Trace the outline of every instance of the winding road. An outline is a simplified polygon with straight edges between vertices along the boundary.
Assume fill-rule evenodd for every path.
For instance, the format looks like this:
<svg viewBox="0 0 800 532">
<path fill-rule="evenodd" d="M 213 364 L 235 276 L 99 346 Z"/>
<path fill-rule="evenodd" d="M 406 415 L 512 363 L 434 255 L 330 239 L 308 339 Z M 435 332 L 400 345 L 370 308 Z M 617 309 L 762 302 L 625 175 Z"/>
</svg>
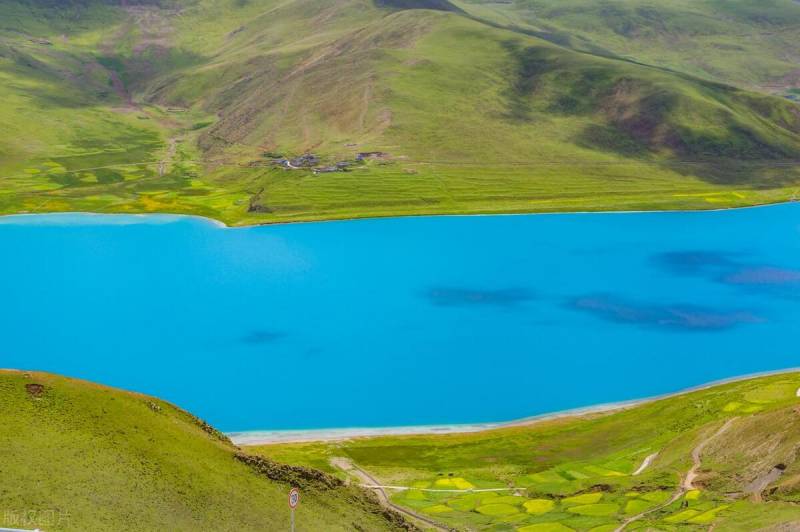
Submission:
<svg viewBox="0 0 800 532">
<path fill-rule="evenodd" d="M 695 489 L 694 483 L 702 463 L 702 454 L 705 448 L 714 440 L 727 431 L 737 418 L 735 417 L 726 421 L 717 431 L 707 438 L 703 440 L 693 449 L 691 454 L 692 460 L 692 466 L 683 478 L 677 490 L 668 501 L 646 511 L 626 519 L 614 532 L 621 532 L 629 525 L 637 521 L 674 503 L 689 491 Z"/>
</svg>

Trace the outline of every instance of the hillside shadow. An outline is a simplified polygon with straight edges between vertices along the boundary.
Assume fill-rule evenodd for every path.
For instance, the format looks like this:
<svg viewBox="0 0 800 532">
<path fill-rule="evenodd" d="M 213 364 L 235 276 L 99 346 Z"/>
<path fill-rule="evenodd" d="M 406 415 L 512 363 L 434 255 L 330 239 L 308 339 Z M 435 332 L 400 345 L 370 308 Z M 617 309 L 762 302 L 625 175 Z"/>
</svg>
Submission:
<svg viewBox="0 0 800 532">
<path fill-rule="evenodd" d="M 511 56 L 516 65 L 514 75 L 505 94 L 506 100 L 506 111 L 502 117 L 513 122 L 526 122 L 531 120 L 534 108 L 530 100 L 531 94 L 537 90 L 540 77 L 557 68 L 551 60 L 547 49 L 536 47 L 521 47 L 517 41 L 503 41 L 502 46 Z"/>
<path fill-rule="evenodd" d="M 464 11 L 447 0 L 374 0 L 374 4 L 378 7 L 400 9 L 427 9 L 460 13 L 464 14 Z"/>
<path fill-rule="evenodd" d="M 115 55 L 100 55 L 96 56 L 97 63 L 107 70 L 112 77 L 114 90 L 119 93 L 120 88 L 130 90 L 131 88 L 140 89 L 146 86 L 152 79 L 164 75 L 176 75 L 182 70 L 207 63 L 210 59 L 203 55 L 181 48 L 171 48 L 160 46 L 151 46 L 130 57 Z M 115 86 L 118 80 L 123 87 Z M 116 75 L 117 80 L 113 80 Z"/>
<path fill-rule="evenodd" d="M 778 102 L 758 100 L 738 95 L 738 88 L 679 75 L 679 82 L 688 84 L 686 89 L 659 82 L 660 78 L 650 79 L 645 71 L 640 75 L 630 67 L 578 61 L 563 57 L 564 52 L 544 47 L 525 47 L 514 41 L 501 43 L 516 66 L 505 95 L 506 110 L 502 118 L 517 124 L 534 122 L 537 113 L 582 119 L 585 124 L 570 140 L 576 146 L 629 159 L 633 163 L 653 164 L 676 173 L 719 185 L 732 185 L 763 189 L 784 187 L 800 181 L 800 171 L 794 161 L 800 157 L 800 144 L 793 146 L 788 135 L 800 133 L 798 124 L 772 119 L 782 109 L 774 107 Z M 697 128 L 682 119 L 688 108 L 699 115 Z M 770 130 L 753 121 L 753 115 L 770 122 L 775 134 L 768 137 Z M 716 100 L 714 105 L 687 95 L 700 90 L 704 98 Z M 713 122 L 714 128 L 705 127 Z"/>
</svg>

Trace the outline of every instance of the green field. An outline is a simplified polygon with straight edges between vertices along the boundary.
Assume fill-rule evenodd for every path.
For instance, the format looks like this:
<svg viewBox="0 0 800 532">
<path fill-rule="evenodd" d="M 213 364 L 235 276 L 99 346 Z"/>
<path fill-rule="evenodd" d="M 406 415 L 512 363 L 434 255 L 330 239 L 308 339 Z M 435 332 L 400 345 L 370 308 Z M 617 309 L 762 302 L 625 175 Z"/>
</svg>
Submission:
<svg viewBox="0 0 800 532">
<path fill-rule="evenodd" d="M 402 521 L 389 521 L 376 500 L 355 488 L 336 485 L 320 474 L 273 464 L 269 474 L 260 473 L 235 457 L 239 451 L 224 436 L 188 413 L 157 399 L 54 375 L 0 370 L 0 527 L 65 531 L 108 530 L 144 531 L 163 530 L 177 531 L 216 530 L 256 531 L 288 529 L 287 492 L 293 484 L 302 488 L 302 503 L 297 513 L 297 530 L 400 530 Z"/>
<path fill-rule="evenodd" d="M 461 529 L 495 530 L 612 531 L 627 519 L 651 510 L 655 510 L 628 526 L 630 530 L 708 530 L 755 530 L 775 525 L 800 522 L 800 466 L 795 451 L 800 431 L 800 401 L 795 394 L 800 385 L 800 374 L 793 373 L 740 381 L 645 404 L 617 412 L 539 422 L 531 425 L 467 434 L 374 437 L 327 443 L 282 444 L 247 448 L 252 452 L 290 463 L 308 465 L 342 475 L 329 461 L 333 457 L 345 457 L 371 473 L 384 484 L 414 488 L 406 491 L 392 490 L 395 503 L 434 516 L 437 521 Z M 710 440 L 700 454 L 701 461 L 694 489 L 678 493 L 681 480 L 692 466 L 691 452 L 704 440 Z M 757 500 L 750 485 L 777 466 L 784 468 L 781 475 L 764 485 Z M 461 492 L 430 491 L 455 480 L 473 486 Z M 647 456 L 658 455 L 640 475 L 633 475 Z M 733 419 L 729 428 L 717 437 L 712 437 L 726 421 Z M 511 488 L 497 493 L 471 489 Z"/>
<path fill-rule="evenodd" d="M 720 2 L 619 0 L 592 7 L 583 0 L 518 0 L 513 3 L 343 0 L 176 0 L 128 2 L 127 8 L 98 0 L 54 4 L 46 0 L 7 0 L 0 7 L 0 214 L 72 211 L 188 213 L 212 217 L 233 225 L 341 218 L 427 214 L 725 208 L 794 200 L 800 187 L 800 107 L 785 97 L 799 88 L 791 70 L 800 3 L 777 0 L 761 11 L 750 1 L 722 2 L 725 16 L 711 17 Z M 350 171 L 315 174 L 309 169 L 287 170 L 269 165 L 274 156 L 295 157 L 307 152 L 318 154 L 321 167 L 348 160 Z M 387 155 L 355 164 L 356 154 L 375 150 Z"/>
</svg>

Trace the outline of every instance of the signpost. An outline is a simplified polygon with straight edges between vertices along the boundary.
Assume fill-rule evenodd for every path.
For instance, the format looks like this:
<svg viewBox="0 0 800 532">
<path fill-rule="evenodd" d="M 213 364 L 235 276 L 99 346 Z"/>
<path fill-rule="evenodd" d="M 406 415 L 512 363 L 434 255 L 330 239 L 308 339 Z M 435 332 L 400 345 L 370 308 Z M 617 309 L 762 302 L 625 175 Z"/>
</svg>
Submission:
<svg viewBox="0 0 800 532">
<path fill-rule="evenodd" d="M 294 487 L 290 490 L 288 497 L 288 502 L 291 512 L 291 531 L 294 532 L 295 530 L 295 508 L 298 506 L 300 498 L 300 493 L 298 488 Z"/>
</svg>

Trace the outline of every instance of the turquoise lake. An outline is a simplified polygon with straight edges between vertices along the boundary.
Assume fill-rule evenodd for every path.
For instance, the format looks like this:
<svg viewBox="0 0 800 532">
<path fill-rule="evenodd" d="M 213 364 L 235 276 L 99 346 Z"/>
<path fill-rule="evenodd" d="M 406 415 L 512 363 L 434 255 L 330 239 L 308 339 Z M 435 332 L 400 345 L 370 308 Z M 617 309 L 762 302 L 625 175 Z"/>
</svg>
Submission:
<svg viewBox="0 0 800 532">
<path fill-rule="evenodd" d="M 159 396 L 189 410 L 225 431 L 446 424 L 510 420 L 554 411 L 663 394 L 723 378 L 800 366 L 800 204 L 720 212 L 400 218 L 228 229 L 203 219 L 168 216 L 43 215 L 0 218 L 0 288 L 4 303 L 0 309 L 0 367 L 51 371 Z"/>
</svg>

